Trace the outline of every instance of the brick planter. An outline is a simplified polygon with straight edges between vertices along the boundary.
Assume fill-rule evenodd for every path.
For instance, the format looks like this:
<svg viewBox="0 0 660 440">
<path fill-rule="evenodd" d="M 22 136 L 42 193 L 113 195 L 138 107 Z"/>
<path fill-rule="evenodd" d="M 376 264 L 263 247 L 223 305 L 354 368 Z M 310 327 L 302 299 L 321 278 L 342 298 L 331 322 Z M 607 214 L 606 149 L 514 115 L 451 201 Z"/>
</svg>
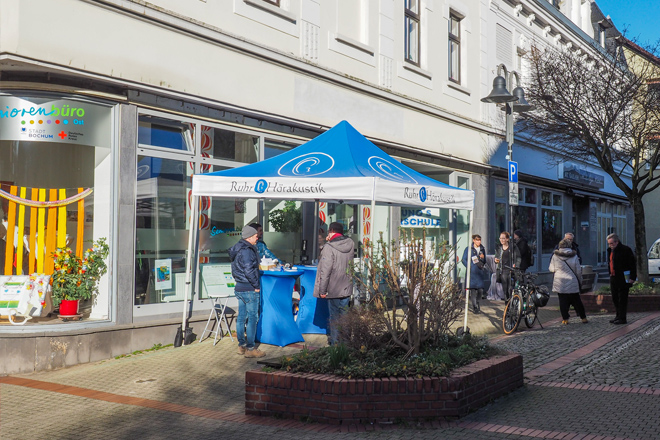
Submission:
<svg viewBox="0 0 660 440">
<path fill-rule="evenodd" d="M 615 308 L 613 304 L 611 295 L 601 295 L 591 293 L 581 295 L 581 298 L 587 312 L 595 313 L 599 312 L 615 313 Z M 660 310 L 660 295 L 629 295 L 628 300 L 628 312 L 637 312 L 656 311 Z"/>
<path fill-rule="evenodd" d="M 295 374 L 283 372 L 265 372 L 254 370 L 246 372 L 246 414 L 251 415 L 293 418 L 330 424 L 352 424 L 359 423 L 445 419 L 460 417 L 523 385 L 523 364 L 521 355 L 510 354 L 476 362 L 456 370 L 448 377 L 357 379 L 347 379 L 329 375 L 311 374 Z"/>
</svg>

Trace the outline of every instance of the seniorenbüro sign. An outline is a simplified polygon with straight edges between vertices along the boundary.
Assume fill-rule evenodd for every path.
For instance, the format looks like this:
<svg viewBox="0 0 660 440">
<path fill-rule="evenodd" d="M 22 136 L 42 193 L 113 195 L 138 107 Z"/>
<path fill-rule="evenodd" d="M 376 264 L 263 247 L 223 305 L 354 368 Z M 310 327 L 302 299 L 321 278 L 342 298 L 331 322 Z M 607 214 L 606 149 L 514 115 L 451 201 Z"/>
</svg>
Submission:
<svg viewBox="0 0 660 440">
<path fill-rule="evenodd" d="M 10 96 L 0 96 L 0 140 L 67 143 L 111 148 L 111 108 L 85 102 L 70 100 L 55 100 L 47 98 L 21 98 Z"/>
</svg>

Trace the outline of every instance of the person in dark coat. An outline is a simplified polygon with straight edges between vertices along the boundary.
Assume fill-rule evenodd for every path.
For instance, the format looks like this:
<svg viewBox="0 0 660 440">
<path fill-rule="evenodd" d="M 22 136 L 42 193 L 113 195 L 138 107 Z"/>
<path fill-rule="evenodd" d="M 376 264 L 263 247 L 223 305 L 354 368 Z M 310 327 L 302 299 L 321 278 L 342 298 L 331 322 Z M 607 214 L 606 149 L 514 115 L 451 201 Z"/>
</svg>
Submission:
<svg viewBox="0 0 660 440">
<path fill-rule="evenodd" d="M 522 230 L 514 230 L 514 242 L 520 252 L 521 259 L 520 268 L 524 273 L 531 265 L 532 257 L 532 252 L 527 240 L 523 235 Z"/>
<path fill-rule="evenodd" d="M 333 328 L 336 320 L 348 311 L 349 302 L 353 292 L 353 282 L 349 267 L 354 255 L 354 243 L 351 238 L 343 235 L 343 225 L 337 222 L 333 222 L 329 226 L 325 244 L 321 250 L 315 282 L 313 296 L 328 301 L 329 318 L 328 333 L 328 342 L 330 346 L 339 343 L 338 332 Z"/>
<path fill-rule="evenodd" d="M 485 269 L 486 259 L 486 251 L 484 247 L 481 243 L 481 236 L 477 234 L 472 236 L 472 246 L 465 249 L 462 260 L 463 265 L 470 270 L 470 283 L 468 287 L 470 290 L 470 295 L 472 306 L 472 311 L 476 314 L 480 312 L 479 300 L 483 295 L 487 274 Z M 470 251 L 470 262 L 468 267 L 468 251 Z M 466 273 L 466 284 L 467 282 L 467 271 Z"/>
<path fill-rule="evenodd" d="M 502 284 L 503 291 L 506 297 L 505 301 L 509 300 L 511 296 L 512 283 L 511 282 L 511 270 L 506 267 L 519 267 L 521 262 L 520 253 L 517 246 L 510 244 L 510 232 L 504 231 L 499 235 L 500 245 L 496 248 L 495 261 L 497 264 L 497 282 Z"/>
<path fill-rule="evenodd" d="M 260 303 L 260 278 L 259 267 L 260 257 L 256 245 L 258 238 L 258 231 L 249 225 L 242 228 L 242 238 L 228 251 L 231 262 L 232 275 L 235 281 L 235 294 L 238 299 L 239 310 L 236 322 L 236 330 L 239 347 L 237 353 L 248 358 L 257 358 L 264 357 L 267 353 L 255 348 L 255 341 Z"/>
<path fill-rule="evenodd" d="M 579 263 L 582 264 L 582 259 L 580 253 L 579 246 L 575 241 L 575 237 L 573 233 L 569 232 L 568 232 L 564 234 L 564 239 L 570 240 L 571 244 L 571 249 L 576 252 L 576 254 L 578 258 Z M 554 250 L 559 250 L 559 245 L 555 246 Z"/>
<path fill-rule="evenodd" d="M 610 279 L 610 285 L 612 298 L 616 311 L 616 317 L 609 322 L 616 324 L 627 324 L 627 312 L 628 296 L 630 285 L 625 276 L 626 271 L 630 271 L 629 280 L 633 283 L 637 277 L 635 256 L 631 248 L 621 243 L 617 234 L 609 234 L 607 238 L 608 247 L 607 252 L 607 257 Z"/>
</svg>

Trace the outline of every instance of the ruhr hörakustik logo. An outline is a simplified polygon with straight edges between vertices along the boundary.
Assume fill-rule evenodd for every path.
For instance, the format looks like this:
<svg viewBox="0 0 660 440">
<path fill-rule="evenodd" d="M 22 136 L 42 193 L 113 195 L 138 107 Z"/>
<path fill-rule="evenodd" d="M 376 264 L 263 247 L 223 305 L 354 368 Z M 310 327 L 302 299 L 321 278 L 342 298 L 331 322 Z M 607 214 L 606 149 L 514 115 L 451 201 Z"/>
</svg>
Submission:
<svg viewBox="0 0 660 440">
<path fill-rule="evenodd" d="M 255 185 L 255 192 L 259 193 L 260 194 L 264 193 L 267 189 L 268 188 L 268 184 L 266 180 L 262 179 L 261 179 L 257 181 Z"/>
<path fill-rule="evenodd" d="M 335 161 L 331 156 L 325 153 L 317 152 L 312 152 L 301 155 L 288 161 L 279 168 L 278 175 L 285 177 L 296 177 L 303 176 L 308 177 L 321 175 L 329 171 L 334 167 Z"/>
<path fill-rule="evenodd" d="M 392 180 L 404 183 L 418 184 L 418 182 L 398 165 L 394 161 L 390 161 L 381 157 L 373 156 L 368 159 L 369 165 L 375 172 L 389 180 Z"/>
</svg>

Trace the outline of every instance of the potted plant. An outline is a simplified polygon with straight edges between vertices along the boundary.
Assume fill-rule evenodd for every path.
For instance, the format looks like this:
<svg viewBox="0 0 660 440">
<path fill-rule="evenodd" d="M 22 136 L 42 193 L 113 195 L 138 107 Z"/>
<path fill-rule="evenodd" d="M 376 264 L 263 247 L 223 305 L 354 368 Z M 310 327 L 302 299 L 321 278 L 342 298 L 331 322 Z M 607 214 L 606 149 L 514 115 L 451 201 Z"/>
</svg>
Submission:
<svg viewBox="0 0 660 440">
<path fill-rule="evenodd" d="M 78 314 L 79 301 L 93 298 L 98 292 L 98 281 L 107 271 L 107 265 L 105 261 L 109 253 L 109 247 L 104 237 L 92 243 L 92 247 L 86 250 L 82 257 L 76 256 L 70 248 L 58 248 L 52 255 L 54 259 L 54 272 L 51 279 L 53 301 L 60 306 L 60 315 L 66 316 Z"/>
</svg>

